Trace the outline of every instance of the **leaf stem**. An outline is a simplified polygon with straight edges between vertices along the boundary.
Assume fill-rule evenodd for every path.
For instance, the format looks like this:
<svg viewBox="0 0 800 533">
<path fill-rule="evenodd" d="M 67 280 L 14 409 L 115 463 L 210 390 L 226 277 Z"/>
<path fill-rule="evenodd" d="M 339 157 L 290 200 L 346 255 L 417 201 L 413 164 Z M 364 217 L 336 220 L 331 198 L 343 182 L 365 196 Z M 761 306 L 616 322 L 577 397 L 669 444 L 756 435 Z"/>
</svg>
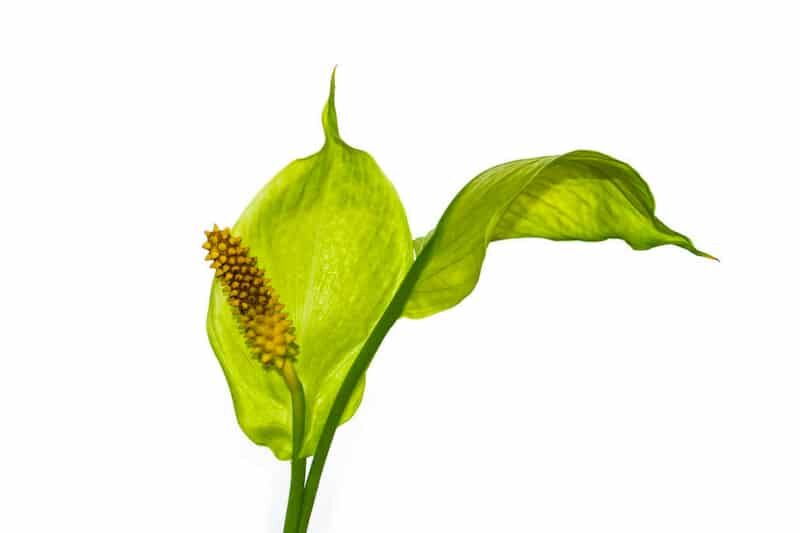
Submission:
<svg viewBox="0 0 800 533">
<path fill-rule="evenodd" d="M 306 483 L 297 533 L 306 533 L 309 523 L 322 473 L 332 441 L 345 409 L 357 384 L 367 369 L 383 339 L 393 325 L 402 315 L 403 310 L 429 256 L 428 251 L 432 249 L 430 245 L 436 237 L 435 233 L 410 268 L 383 314 L 372 331 L 349 370 L 337 394 L 320 436 Z"/>
<path fill-rule="evenodd" d="M 291 361 L 287 361 L 281 370 L 285 382 L 291 393 L 292 405 L 292 434 L 293 440 L 290 489 L 284 525 L 284 533 L 295 533 L 302 507 L 306 469 L 306 459 L 301 456 L 304 437 L 305 415 L 305 398 L 303 388 Z"/>
</svg>

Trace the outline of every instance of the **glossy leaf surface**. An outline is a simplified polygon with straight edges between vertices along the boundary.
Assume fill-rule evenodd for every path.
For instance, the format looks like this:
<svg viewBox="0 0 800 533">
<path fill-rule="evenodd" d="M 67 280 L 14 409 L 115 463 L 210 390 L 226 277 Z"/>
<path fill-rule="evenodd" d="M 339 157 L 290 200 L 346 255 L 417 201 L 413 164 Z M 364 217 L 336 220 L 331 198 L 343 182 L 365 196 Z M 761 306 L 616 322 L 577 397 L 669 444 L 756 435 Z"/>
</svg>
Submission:
<svg viewBox="0 0 800 533">
<path fill-rule="evenodd" d="M 405 212 L 395 190 L 370 155 L 347 145 L 340 139 L 334 101 L 334 82 L 332 78 L 330 96 L 322 117 L 327 142 L 317 154 L 290 163 L 258 193 L 232 229 L 257 258 L 295 324 L 300 353 L 295 366 L 306 393 L 306 434 L 302 455 L 311 455 L 342 379 L 412 262 L 412 243 Z M 276 370 L 265 371 L 250 353 L 219 284 L 213 283 L 207 326 L 210 341 L 225 373 L 232 394 L 238 422 L 249 438 L 258 444 L 268 446 L 280 460 L 291 457 L 291 400 L 285 385 Z M 363 378 L 346 409 L 343 422 L 353 415 L 362 397 Z"/>
<path fill-rule="evenodd" d="M 598 241 L 613 238 L 622 239 L 635 249 L 642 250 L 666 244 L 679 246 L 697 255 L 711 257 L 695 248 L 690 239 L 670 229 L 655 216 L 655 202 L 648 186 L 635 170 L 626 164 L 598 152 L 576 151 L 560 156 L 552 156 L 509 162 L 483 172 L 466 185 L 451 203 L 437 225 L 435 240 L 432 232 L 414 242 L 417 252 L 429 242 L 433 247 L 404 311 L 405 316 L 420 319 L 456 305 L 471 292 L 477 283 L 487 247 L 491 241 L 525 237 L 536 237 L 557 240 Z"/>
</svg>

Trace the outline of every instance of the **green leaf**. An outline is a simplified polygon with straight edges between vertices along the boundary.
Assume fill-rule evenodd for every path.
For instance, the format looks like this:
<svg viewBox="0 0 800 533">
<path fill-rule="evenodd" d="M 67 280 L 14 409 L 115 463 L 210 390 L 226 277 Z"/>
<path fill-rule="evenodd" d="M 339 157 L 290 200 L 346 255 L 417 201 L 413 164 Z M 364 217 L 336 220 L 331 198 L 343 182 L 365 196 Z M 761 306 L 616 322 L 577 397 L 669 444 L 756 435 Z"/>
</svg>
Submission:
<svg viewBox="0 0 800 533">
<path fill-rule="evenodd" d="M 347 145 L 340 139 L 334 101 L 335 85 L 332 76 L 329 99 L 323 112 L 323 126 L 326 138 L 324 147 L 316 154 L 290 163 L 255 196 L 232 230 L 257 257 L 295 325 L 300 352 L 295 366 L 306 393 L 306 434 L 302 456 L 312 455 L 332 402 L 349 367 L 410 266 L 413 256 L 411 237 L 404 209 L 394 188 L 370 155 Z M 208 336 L 226 376 L 240 426 L 253 442 L 269 447 L 280 460 L 291 457 L 291 398 L 277 371 L 267 371 L 249 353 L 237 323 L 218 282 L 213 284 L 207 323 Z M 358 407 L 364 387 L 363 379 L 351 399 L 342 421 L 346 421 Z"/>
<path fill-rule="evenodd" d="M 564 155 L 535 158 L 505 163 L 483 172 L 466 185 L 448 207 L 434 231 L 414 242 L 417 253 L 426 245 L 434 246 L 404 311 L 406 317 L 421 318 L 455 306 L 471 292 L 477 283 L 488 244 L 492 241 L 524 237 L 536 237 L 557 240 L 599 241 L 611 238 L 624 239 L 633 249 L 642 250 L 666 244 L 680 246 L 697 255 L 712 258 L 708 254 L 697 250 L 689 239 L 665 226 L 654 214 L 654 199 L 647 185 L 635 170 L 628 165 L 603 154 L 590 151 L 576 151 Z"/>
</svg>

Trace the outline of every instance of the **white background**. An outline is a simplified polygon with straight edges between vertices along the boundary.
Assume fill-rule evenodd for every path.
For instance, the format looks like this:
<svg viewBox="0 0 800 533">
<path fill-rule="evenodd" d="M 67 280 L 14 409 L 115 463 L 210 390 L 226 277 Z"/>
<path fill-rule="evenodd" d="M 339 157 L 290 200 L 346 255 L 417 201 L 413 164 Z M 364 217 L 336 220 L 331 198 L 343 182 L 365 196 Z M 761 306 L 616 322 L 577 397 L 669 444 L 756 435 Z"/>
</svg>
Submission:
<svg viewBox="0 0 800 533">
<path fill-rule="evenodd" d="M 339 110 L 343 137 L 374 154 L 404 200 L 415 235 L 428 230 L 457 190 L 479 171 L 506 160 L 591 147 L 632 163 L 649 182 L 657 198 L 659 217 L 723 261 L 702 260 L 672 246 L 635 253 L 619 242 L 588 244 L 523 240 L 492 245 L 477 290 L 457 308 L 423 321 L 402 321 L 388 336 L 371 369 L 361 412 L 337 434 L 312 523 L 315 532 L 800 532 L 800 367 L 797 335 L 798 37 L 790 2 L 569 2 L 469 5 L 402 2 L 393 7 L 347 3 L 159 2 L 4 2 L 0 8 L 0 221 L 3 227 L 0 386 L 0 530 L 10 532 L 278 532 L 285 502 L 289 467 L 249 442 L 237 427 L 223 376 L 205 338 L 204 319 L 211 273 L 203 262 L 202 230 L 214 222 L 229 225 L 264 182 L 290 160 L 316 151 L 321 144 L 320 114 L 332 65 L 338 64 Z"/>
</svg>

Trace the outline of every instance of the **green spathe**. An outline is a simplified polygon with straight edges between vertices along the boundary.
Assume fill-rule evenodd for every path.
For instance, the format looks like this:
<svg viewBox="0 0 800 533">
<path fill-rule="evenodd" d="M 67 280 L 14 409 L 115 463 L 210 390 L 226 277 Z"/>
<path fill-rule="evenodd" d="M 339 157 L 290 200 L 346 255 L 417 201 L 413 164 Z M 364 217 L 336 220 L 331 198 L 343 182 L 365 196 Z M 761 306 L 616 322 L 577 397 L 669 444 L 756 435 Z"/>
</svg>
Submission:
<svg viewBox="0 0 800 533">
<path fill-rule="evenodd" d="M 413 318 L 426 317 L 456 305 L 470 293 L 477 283 L 487 247 L 491 241 L 525 237 L 536 237 L 557 240 L 599 241 L 611 238 L 624 239 L 633 249 L 642 250 L 666 244 L 678 245 L 697 255 L 711 257 L 695 248 L 690 239 L 670 229 L 656 217 L 654 199 L 645 181 L 629 165 L 600 153 L 591 151 L 575 151 L 559 156 L 551 156 L 515 161 L 499 165 L 480 174 L 466 185 L 449 205 L 433 232 L 415 241 L 417 252 L 430 241 L 432 248 L 404 310 L 404 315 Z"/>
<path fill-rule="evenodd" d="M 317 154 L 290 163 L 257 194 L 235 225 L 232 232 L 241 237 L 265 271 L 295 325 L 300 354 L 295 365 L 306 394 L 306 432 L 302 456 L 312 455 L 334 398 L 347 371 L 408 270 L 414 256 L 406 214 L 394 188 L 369 154 L 348 146 L 339 136 L 334 100 L 335 86 L 332 76 L 329 99 L 323 112 L 324 146 Z M 209 339 L 226 376 L 240 426 L 253 442 L 269 447 L 280 460 L 291 458 L 291 397 L 278 372 L 265 370 L 250 354 L 219 283 L 213 283 L 207 325 Z M 363 376 L 348 405 L 341 422 L 351 417 L 360 403 L 364 385 Z"/>
</svg>

